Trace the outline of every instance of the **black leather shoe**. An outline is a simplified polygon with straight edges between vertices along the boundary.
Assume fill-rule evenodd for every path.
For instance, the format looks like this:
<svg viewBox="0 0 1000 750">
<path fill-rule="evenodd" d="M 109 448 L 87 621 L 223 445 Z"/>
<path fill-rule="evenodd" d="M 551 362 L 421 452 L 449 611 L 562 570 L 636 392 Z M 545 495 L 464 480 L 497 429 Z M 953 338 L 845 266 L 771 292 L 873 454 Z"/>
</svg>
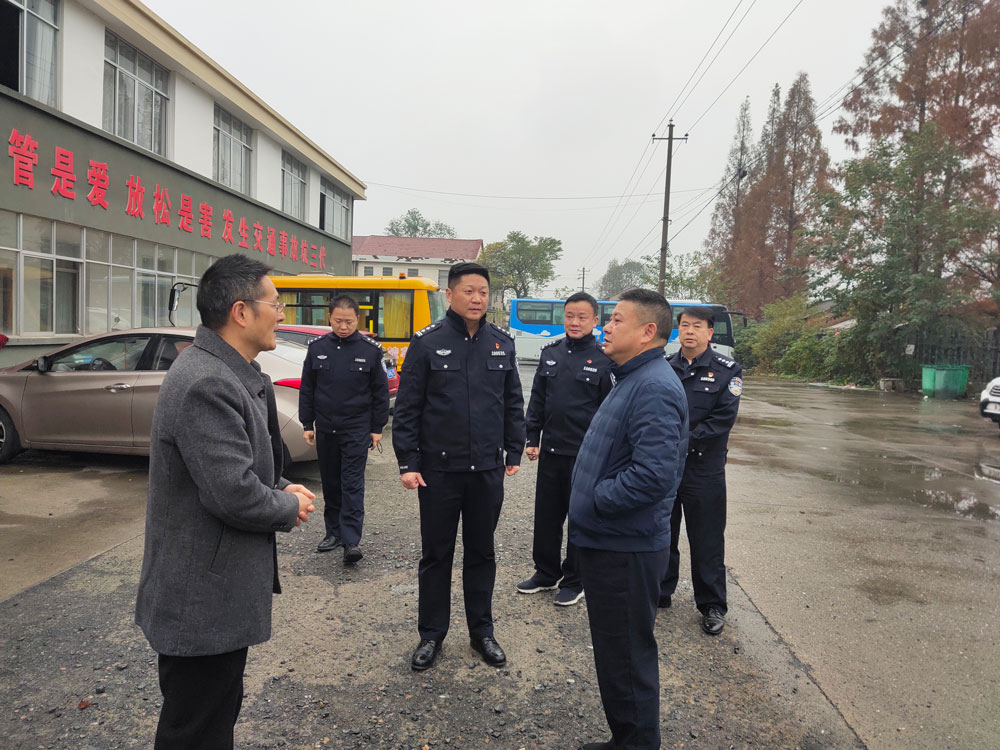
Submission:
<svg viewBox="0 0 1000 750">
<path fill-rule="evenodd" d="M 672 604 L 671 596 L 663 596 L 661 595 L 658 600 L 657 608 L 666 609 L 671 608 Z"/>
<path fill-rule="evenodd" d="M 329 552 L 342 545 L 342 542 L 340 538 L 334 535 L 326 535 L 316 548 L 316 552 Z"/>
<path fill-rule="evenodd" d="M 470 646 L 481 655 L 486 663 L 495 667 L 500 667 L 505 665 L 507 660 L 505 653 L 493 637 L 486 636 L 479 638 L 474 637 L 470 639 Z"/>
<path fill-rule="evenodd" d="M 703 614 L 701 626 L 705 633 L 713 636 L 718 635 L 722 632 L 725 624 L 725 613 L 721 610 L 715 607 L 711 607 Z"/>
<path fill-rule="evenodd" d="M 606 742 L 588 743 L 581 746 L 580 750 L 615 750 L 615 745 L 610 741 Z"/>
<path fill-rule="evenodd" d="M 354 545 L 355 546 L 345 546 L 344 557 L 344 564 L 353 564 L 359 561 L 363 558 L 363 554 L 361 550 L 358 546 Z"/>
<path fill-rule="evenodd" d="M 421 640 L 418 646 L 413 653 L 411 660 L 411 666 L 414 671 L 422 671 L 428 669 L 433 666 L 442 648 L 442 643 L 434 640 Z"/>
</svg>

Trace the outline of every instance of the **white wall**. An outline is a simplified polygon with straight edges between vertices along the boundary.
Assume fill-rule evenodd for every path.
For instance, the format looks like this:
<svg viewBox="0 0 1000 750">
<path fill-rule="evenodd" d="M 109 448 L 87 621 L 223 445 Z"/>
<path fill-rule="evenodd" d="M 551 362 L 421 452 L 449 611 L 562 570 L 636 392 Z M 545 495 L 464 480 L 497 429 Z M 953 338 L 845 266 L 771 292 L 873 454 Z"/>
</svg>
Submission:
<svg viewBox="0 0 1000 750">
<path fill-rule="evenodd" d="M 305 219 L 306 223 L 312 226 L 319 227 L 319 203 L 321 172 L 306 161 L 307 167 L 306 206 Z"/>
<path fill-rule="evenodd" d="M 256 199 L 280 211 L 282 207 L 281 162 L 281 145 L 264 132 L 257 129 L 256 133 L 255 154 L 256 167 L 255 178 L 255 195 Z"/>
<path fill-rule="evenodd" d="M 178 71 L 171 71 L 171 78 L 173 82 L 171 105 L 172 114 L 168 120 L 168 131 L 170 135 L 168 147 L 168 157 L 181 166 L 211 179 L 213 170 L 212 157 L 213 151 L 214 99 L 212 95 L 197 87 Z"/>
<path fill-rule="evenodd" d="M 98 128 L 102 127 L 103 101 L 103 69 L 105 26 L 103 21 L 74 2 L 62 2 L 62 17 L 57 37 L 60 41 L 60 66 L 61 110 L 68 115 Z"/>
</svg>

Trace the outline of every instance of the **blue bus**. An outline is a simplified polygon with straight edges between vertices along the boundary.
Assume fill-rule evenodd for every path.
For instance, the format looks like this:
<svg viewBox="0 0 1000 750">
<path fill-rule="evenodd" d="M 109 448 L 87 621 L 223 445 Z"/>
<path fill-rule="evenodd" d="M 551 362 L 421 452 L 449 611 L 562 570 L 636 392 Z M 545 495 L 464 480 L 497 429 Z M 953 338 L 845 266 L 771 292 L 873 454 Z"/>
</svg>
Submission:
<svg viewBox="0 0 1000 750">
<path fill-rule="evenodd" d="M 509 328 L 515 339 L 516 352 L 520 360 L 538 361 L 543 346 L 551 340 L 565 335 L 563 316 L 565 299 L 516 298 L 511 301 Z M 678 350 L 676 322 L 686 306 L 706 306 L 712 309 L 715 315 L 714 335 L 711 344 L 714 349 L 724 356 L 732 358 L 734 344 L 731 314 L 725 306 L 693 300 L 669 300 L 674 318 L 674 327 L 666 348 L 668 354 Z M 598 340 L 603 340 L 603 327 L 610 318 L 616 302 L 603 300 L 598 302 L 600 323 L 594 332 Z"/>
</svg>

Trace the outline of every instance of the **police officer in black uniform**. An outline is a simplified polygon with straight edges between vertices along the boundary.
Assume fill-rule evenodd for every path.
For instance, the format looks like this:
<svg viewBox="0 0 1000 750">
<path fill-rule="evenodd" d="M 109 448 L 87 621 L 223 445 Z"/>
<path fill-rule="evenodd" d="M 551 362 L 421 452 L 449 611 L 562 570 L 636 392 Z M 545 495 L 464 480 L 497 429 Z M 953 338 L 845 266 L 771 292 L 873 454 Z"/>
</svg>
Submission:
<svg viewBox="0 0 1000 750">
<path fill-rule="evenodd" d="M 523 400 L 512 335 L 485 319 L 489 297 L 489 270 L 475 263 L 458 263 L 450 269 L 446 293 L 450 306 L 445 317 L 415 334 L 408 349 L 400 378 L 393 424 L 393 443 L 404 488 L 418 490 L 422 552 L 418 573 L 419 593 L 418 630 L 421 639 L 410 663 L 416 671 L 433 666 L 449 628 L 452 567 L 458 524 L 461 518 L 463 543 L 463 590 L 467 623 L 472 646 L 490 666 L 504 666 L 507 657 L 493 636 L 492 597 L 495 579 L 494 533 L 502 506 L 504 475 L 512 476 L 518 472 L 525 439 Z"/>
<path fill-rule="evenodd" d="M 661 608 L 669 607 L 679 578 L 679 527 L 683 511 L 690 549 L 693 587 L 696 606 L 702 614 L 702 628 L 708 635 L 718 635 L 723 630 L 727 609 L 724 555 L 724 533 L 726 521 L 726 499 L 725 466 L 729 434 L 736 420 L 743 386 L 741 365 L 720 355 L 709 346 L 714 333 L 714 314 L 709 307 L 693 306 L 685 309 L 678 315 L 678 338 L 681 348 L 668 358 L 685 388 L 689 404 L 690 433 L 688 453 L 671 520 L 671 542 L 668 571 L 662 583 L 659 604 Z"/>
<path fill-rule="evenodd" d="M 599 321 L 597 301 L 584 291 L 569 296 L 564 305 L 564 325 L 567 336 L 546 344 L 541 351 L 526 416 L 527 438 L 526 452 L 530 460 L 539 460 L 536 484 L 533 542 L 534 575 L 517 585 L 518 592 L 529 594 L 559 588 L 553 603 L 563 606 L 575 605 L 583 596 L 583 587 L 580 577 L 575 546 L 567 541 L 566 557 L 560 566 L 563 527 L 568 513 L 572 474 L 577 452 L 593 416 L 611 388 L 610 369 L 613 363 L 604 353 L 592 331 Z"/>
<path fill-rule="evenodd" d="M 380 344 L 358 332 L 360 309 L 353 297 L 343 295 L 332 299 L 329 310 L 332 332 L 310 343 L 304 363 L 299 394 L 299 416 L 307 443 L 317 447 L 324 499 L 325 535 L 316 552 L 327 552 L 343 545 L 345 563 L 354 564 L 364 556 L 360 548 L 364 515 L 364 477 L 368 450 L 378 446 L 389 415 L 388 380 L 382 365 L 384 352 Z"/>
</svg>

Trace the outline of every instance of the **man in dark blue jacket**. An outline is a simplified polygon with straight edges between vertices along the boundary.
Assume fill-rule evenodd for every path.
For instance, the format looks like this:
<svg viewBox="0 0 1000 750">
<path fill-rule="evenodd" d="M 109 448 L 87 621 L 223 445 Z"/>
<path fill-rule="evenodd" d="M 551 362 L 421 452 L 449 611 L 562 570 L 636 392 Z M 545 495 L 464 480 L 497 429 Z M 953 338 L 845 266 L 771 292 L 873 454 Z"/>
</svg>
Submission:
<svg viewBox="0 0 1000 750">
<path fill-rule="evenodd" d="M 658 654 L 654 631 L 660 583 L 667 569 L 671 511 L 683 470 L 688 440 L 688 412 L 683 387 L 662 352 L 672 328 L 670 306 L 660 293 L 633 288 L 622 295 L 605 329 L 605 353 L 617 364 L 611 369 L 616 384 L 595 415 L 579 451 L 573 477 L 570 507 L 570 541 L 577 546 L 589 617 L 594 656 L 603 706 L 612 734 L 612 741 L 585 744 L 582 750 L 655 750 L 660 747 Z"/>
<path fill-rule="evenodd" d="M 702 614 L 702 630 L 709 635 L 718 635 L 723 630 L 727 611 L 724 535 L 726 520 L 726 488 L 725 467 L 729 434 L 736 420 L 742 391 L 742 369 L 738 363 L 715 352 L 710 345 L 714 332 L 714 314 L 709 307 L 691 306 L 682 312 L 678 321 L 680 351 L 670 356 L 667 360 L 682 381 L 689 405 L 690 437 L 688 454 L 671 519 L 671 544 L 668 570 L 661 589 L 659 607 L 669 607 L 679 578 L 679 539 L 681 518 L 683 513 L 690 548 L 692 579 L 696 606 Z"/>
<path fill-rule="evenodd" d="M 299 418 L 303 425 L 305 441 L 310 445 L 316 445 L 324 497 L 325 535 L 316 552 L 327 552 L 343 545 L 345 564 L 354 564 L 363 557 L 360 545 L 364 516 L 364 478 L 368 450 L 378 446 L 389 415 L 389 401 L 387 377 L 382 366 L 383 350 L 379 344 L 358 332 L 359 306 L 351 296 L 341 295 L 330 302 L 330 324 L 333 330 L 310 344 L 303 366 L 299 399 Z"/>
<path fill-rule="evenodd" d="M 566 336 L 546 344 L 541 351 L 526 415 L 527 437 L 526 453 L 531 461 L 539 460 L 536 484 L 532 557 L 536 573 L 516 586 L 519 592 L 529 594 L 559 588 L 553 602 L 564 607 L 578 603 L 584 595 L 574 544 L 567 542 L 566 558 L 560 563 L 564 523 L 568 512 L 572 472 L 579 447 L 595 412 L 611 389 L 610 370 L 612 362 L 603 352 L 601 343 L 594 337 L 593 330 L 599 321 L 597 301 L 584 291 L 569 296 L 564 305 L 564 323 Z"/>
<path fill-rule="evenodd" d="M 418 490 L 422 550 L 418 573 L 418 628 L 421 639 L 411 659 L 412 669 L 422 671 L 434 665 L 450 625 L 451 577 L 458 525 L 461 519 L 463 542 L 463 591 L 470 644 L 491 667 L 506 665 L 506 655 L 493 636 L 492 599 L 496 569 L 494 534 L 503 501 L 503 478 L 518 473 L 525 439 L 523 400 L 512 335 L 485 319 L 489 296 L 489 271 L 484 266 L 465 262 L 451 267 L 446 293 L 450 306 L 445 317 L 416 333 L 409 346 L 400 379 L 393 425 L 393 442 L 403 487 Z"/>
</svg>

